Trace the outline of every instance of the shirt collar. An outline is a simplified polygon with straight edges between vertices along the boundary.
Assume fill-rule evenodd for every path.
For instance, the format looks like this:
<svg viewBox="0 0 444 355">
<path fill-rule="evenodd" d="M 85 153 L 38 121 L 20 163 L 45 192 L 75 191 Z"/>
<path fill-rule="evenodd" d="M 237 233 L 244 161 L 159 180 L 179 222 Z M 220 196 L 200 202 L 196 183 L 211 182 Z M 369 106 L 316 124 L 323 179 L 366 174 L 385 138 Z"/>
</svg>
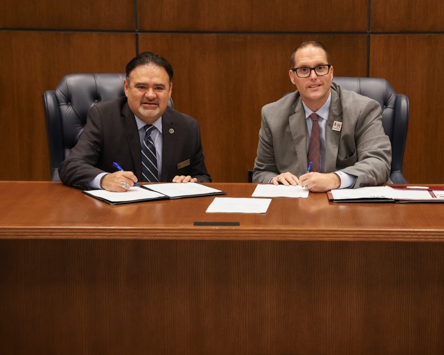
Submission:
<svg viewBox="0 0 444 355">
<path fill-rule="evenodd" d="M 162 117 L 161 115 L 153 124 L 153 125 L 161 134 L 162 132 Z M 139 130 L 143 128 L 147 123 L 146 123 L 139 118 L 135 115 L 134 115 L 138 129 Z"/>
<path fill-rule="evenodd" d="M 315 112 L 322 119 L 327 119 L 328 117 L 331 101 L 331 97 L 332 95 L 331 90 L 329 96 L 327 100 L 324 104 L 319 110 Z M 306 119 L 308 119 L 308 118 L 314 111 L 307 107 L 305 103 L 302 101 L 303 106 L 304 108 Z"/>
</svg>

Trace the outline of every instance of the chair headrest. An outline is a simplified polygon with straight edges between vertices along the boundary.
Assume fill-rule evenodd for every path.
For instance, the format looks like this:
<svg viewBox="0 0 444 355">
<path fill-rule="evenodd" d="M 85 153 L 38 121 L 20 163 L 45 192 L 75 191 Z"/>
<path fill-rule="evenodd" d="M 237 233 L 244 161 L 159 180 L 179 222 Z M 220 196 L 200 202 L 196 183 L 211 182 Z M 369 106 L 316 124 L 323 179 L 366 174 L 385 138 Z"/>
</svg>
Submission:
<svg viewBox="0 0 444 355">
<path fill-rule="evenodd" d="M 95 104 L 99 102 L 111 100 L 119 97 L 124 96 L 124 90 L 123 81 L 126 74 L 74 74 L 70 75 L 66 75 L 59 84 L 56 89 L 56 94 L 62 113 L 63 111 L 62 106 L 65 105 L 68 112 L 70 107 L 77 115 L 80 120 L 85 124 L 88 111 Z"/>
<path fill-rule="evenodd" d="M 71 74 L 64 77 L 55 90 L 59 106 L 62 123 L 63 140 L 65 148 L 69 149 L 75 146 L 79 136 L 85 126 L 88 112 L 91 107 L 99 102 L 111 100 L 125 95 L 123 81 L 126 74 Z"/>
<path fill-rule="evenodd" d="M 356 92 L 361 95 L 366 96 L 375 100 L 381 105 L 382 111 L 382 122 L 385 132 L 389 137 L 391 141 L 393 137 L 393 130 L 395 110 L 397 95 L 393 87 L 385 79 L 379 78 L 355 77 L 334 77 L 333 80 L 343 88 L 347 90 Z"/>
</svg>

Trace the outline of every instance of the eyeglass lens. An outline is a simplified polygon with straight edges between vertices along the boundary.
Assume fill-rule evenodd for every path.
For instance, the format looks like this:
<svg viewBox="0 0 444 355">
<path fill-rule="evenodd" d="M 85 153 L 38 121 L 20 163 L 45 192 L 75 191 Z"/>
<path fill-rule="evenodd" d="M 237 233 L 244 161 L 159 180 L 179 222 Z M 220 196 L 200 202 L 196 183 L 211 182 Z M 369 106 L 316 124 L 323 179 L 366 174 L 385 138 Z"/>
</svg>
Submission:
<svg viewBox="0 0 444 355">
<path fill-rule="evenodd" d="M 299 77 L 301 77 L 301 78 L 310 76 L 312 70 L 316 71 L 315 72 L 318 76 L 322 76 L 328 74 L 329 70 L 329 66 L 327 65 L 320 65 L 313 68 L 305 67 L 303 67 L 297 68 L 296 72 Z"/>
</svg>

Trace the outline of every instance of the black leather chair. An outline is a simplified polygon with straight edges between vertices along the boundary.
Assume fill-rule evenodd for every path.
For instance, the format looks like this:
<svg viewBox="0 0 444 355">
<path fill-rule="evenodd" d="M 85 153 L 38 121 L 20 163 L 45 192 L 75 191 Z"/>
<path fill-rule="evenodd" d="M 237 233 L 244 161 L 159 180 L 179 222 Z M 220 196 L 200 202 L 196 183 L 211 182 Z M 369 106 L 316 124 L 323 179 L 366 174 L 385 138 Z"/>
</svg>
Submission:
<svg viewBox="0 0 444 355">
<path fill-rule="evenodd" d="M 354 91 L 360 94 L 371 98 L 379 102 L 383 110 L 382 115 L 382 122 L 384 130 L 391 142 L 392 146 L 392 154 L 391 173 L 390 177 L 393 183 L 400 184 L 408 184 L 407 180 L 403 177 L 403 161 L 408 128 L 409 114 L 409 101 L 406 95 L 396 93 L 392 86 L 384 79 L 377 78 L 341 77 L 334 77 L 333 81 L 340 85 L 347 90 Z M 249 171 L 249 181 L 252 182 L 252 171 Z"/>
<path fill-rule="evenodd" d="M 79 136 L 85 126 L 89 109 L 94 105 L 100 102 L 114 99 L 119 97 L 124 96 L 124 90 L 123 81 L 126 75 L 124 74 L 71 74 L 64 77 L 55 90 L 51 90 L 43 92 L 43 103 L 45 115 L 48 144 L 50 160 L 51 178 L 54 181 L 59 181 L 58 171 L 58 167 L 68 155 L 70 151 L 76 144 Z M 169 106 L 174 107 L 172 99 L 170 99 Z"/>
</svg>

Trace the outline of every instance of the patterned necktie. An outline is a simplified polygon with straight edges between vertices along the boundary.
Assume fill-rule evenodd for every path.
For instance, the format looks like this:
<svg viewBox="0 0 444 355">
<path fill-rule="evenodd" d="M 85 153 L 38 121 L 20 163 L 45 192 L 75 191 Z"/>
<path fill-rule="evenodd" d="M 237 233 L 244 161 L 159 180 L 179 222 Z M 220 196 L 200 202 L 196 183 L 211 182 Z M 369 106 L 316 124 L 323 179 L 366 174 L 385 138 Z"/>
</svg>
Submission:
<svg viewBox="0 0 444 355">
<path fill-rule="evenodd" d="M 151 134 L 154 128 L 153 125 L 148 124 L 144 126 L 145 132 L 145 137 L 142 143 L 142 173 L 144 182 L 158 182 L 158 172 L 157 165 L 156 150 L 152 139 Z"/>
<path fill-rule="evenodd" d="M 320 137 L 320 129 L 317 114 L 313 113 L 309 116 L 313 121 L 312 128 L 308 153 L 308 163 L 312 162 L 312 167 L 311 171 L 316 172 L 321 171 L 321 160 Z"/>
</svg>

